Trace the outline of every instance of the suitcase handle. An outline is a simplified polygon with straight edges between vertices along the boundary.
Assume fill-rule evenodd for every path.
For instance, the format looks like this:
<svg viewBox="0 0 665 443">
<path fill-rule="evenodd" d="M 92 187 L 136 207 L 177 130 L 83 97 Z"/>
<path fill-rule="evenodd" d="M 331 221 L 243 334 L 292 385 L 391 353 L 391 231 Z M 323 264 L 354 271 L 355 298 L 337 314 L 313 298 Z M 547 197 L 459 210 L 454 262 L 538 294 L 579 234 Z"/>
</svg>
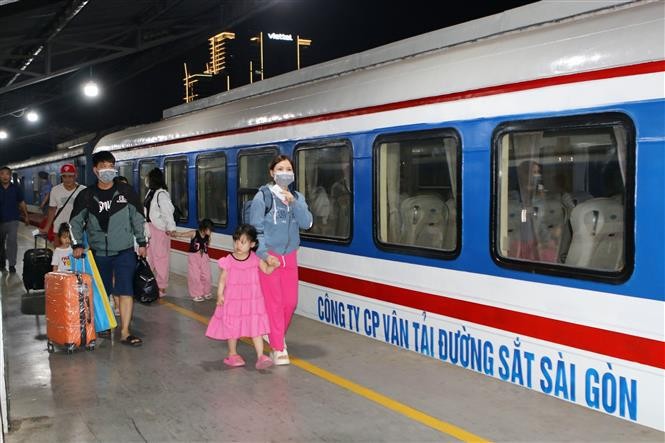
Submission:
<svg viewBox="0 0 665 443">
<path fill-rule="evenodd" d="M 34 235 L 34 248 L 37 249 L 37 246 L 38 238 L 42 238 L 44 241 L 44 248 L 47 248 L 48 246 L 48 235 L 39 233 L 39 234 Z"/>
</svg>

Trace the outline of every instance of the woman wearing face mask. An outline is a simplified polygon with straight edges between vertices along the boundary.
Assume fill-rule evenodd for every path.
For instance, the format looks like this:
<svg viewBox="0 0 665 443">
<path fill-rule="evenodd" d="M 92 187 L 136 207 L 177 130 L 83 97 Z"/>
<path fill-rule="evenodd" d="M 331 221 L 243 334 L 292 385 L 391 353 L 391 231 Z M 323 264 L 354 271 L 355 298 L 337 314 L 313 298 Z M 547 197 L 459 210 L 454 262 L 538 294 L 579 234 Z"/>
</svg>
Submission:
<svg viewBox="0 0 665 443">
<path fill-rule="evenodd" d="M 153 168 L 145 179 L 148 190 L 144 200 L 144 209 L 148 228 L 149 240 L 147 251 L 147 260 L 154 271 L 159 290 L 160 297 L 165 297 L 169 279 L 170 238 L 176 231 L 176 224 L 174 220 L 174 207 L 170 198 L 162 171 L 158 168 Z"/>
<path fill-rule="evenodd" d="M 273 360 L 276 365 L 290 364 L 284 338 L 297 305 L 298 289 L 298 279 L 297 250 L 300 244 L 299 230 L 311 228 L 313 219 L 303 195 L 294 189 L 294 168 L 289 156 L 277 155 L 270 164 L 269 169 L 273 182 L 263 186 L 255 196 L 251 204 L 249 218 L 251 224 L 256 228 L 258 235 L 258 246 L 257 255 L 271 266 L 277 267 L 270 275 L 259 273 L 259 278 L 269 319 L 270 327 L 269 341 L 273 351 Z"/>
</svg>

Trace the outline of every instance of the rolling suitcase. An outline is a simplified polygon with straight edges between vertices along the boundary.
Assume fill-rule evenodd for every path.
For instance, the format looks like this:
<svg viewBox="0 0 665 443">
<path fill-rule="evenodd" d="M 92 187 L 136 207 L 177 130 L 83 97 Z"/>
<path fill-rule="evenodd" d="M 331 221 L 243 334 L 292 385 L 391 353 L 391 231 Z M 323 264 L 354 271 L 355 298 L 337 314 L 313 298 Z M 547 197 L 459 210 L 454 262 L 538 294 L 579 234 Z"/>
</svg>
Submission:
<svg viewBox="0 0 665 443">
<path fill-rule="evenodd" d="M 52 250 L 47 247 L 47 237 L 40 235 L 35 237 L 35 248 L 27 250 L 24 254 L 23 263 L 23 282 L 27 291 L 44 289 L 44 278 L 47 273 L 51 271 L 52 267 L 51 263 L 52 259 Z M 45 243 L 44 248 L 37 248 L 37 237 L 43 238 Z"/>
<path fill-rule="evenodd" d="M 68 353 L 72 353 L 75 349 L 85 346 L 87 350 L 94 350 L 96 339 L 93 311 L 93 296 L 92 281 L 90 275 L 76 272 L 51 272 L 46 275 L 45 282 L 47 334 L 47 348 L 50 353 L 54 351 L 54 345 L 65 346 Z"/>
</svg>

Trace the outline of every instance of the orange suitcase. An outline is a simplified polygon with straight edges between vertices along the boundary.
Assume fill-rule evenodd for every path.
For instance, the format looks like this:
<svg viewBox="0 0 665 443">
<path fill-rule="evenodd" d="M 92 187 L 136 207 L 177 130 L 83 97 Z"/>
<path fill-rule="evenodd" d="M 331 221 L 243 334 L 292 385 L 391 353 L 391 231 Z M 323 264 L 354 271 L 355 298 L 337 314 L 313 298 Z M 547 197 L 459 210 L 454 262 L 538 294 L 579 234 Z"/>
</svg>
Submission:
<svg viewBox="0 0 665 443">
<path fill-rule="evenodd" d="M 54 352 L 54 344 L 66 347 L 69 354 L 77 348 L 84 346 L 89 350 L 94 350 L 96 338 L 93 311 L 93 292 L 91 276 L 87 274 L 67 272 L 49 272 L 45 277 L 46 318 L 47 326 L 47 348 L 49 352 Z"/>
</svg>

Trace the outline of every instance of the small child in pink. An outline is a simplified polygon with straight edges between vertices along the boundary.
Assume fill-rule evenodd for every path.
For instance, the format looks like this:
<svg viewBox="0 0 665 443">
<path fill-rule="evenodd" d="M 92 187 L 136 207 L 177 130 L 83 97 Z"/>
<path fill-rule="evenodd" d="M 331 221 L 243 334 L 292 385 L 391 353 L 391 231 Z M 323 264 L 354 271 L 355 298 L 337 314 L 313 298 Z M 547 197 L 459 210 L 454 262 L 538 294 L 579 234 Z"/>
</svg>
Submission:
<svg viewBox="0 0 665 443">
<path fill-rule="evenodd" d="M 272 365 L 273 361 L 263 353 L 263 335 L 269 333 L 269 322 L 259 281 L 259 270 L 269 275 L 274 269 L 253 253 L 257 246 L 257 231 L 252 225 L 241 224 L 233 235 L 234 252 L 218 260 L 220 271 L 217 294 L 217 307 L 208 325 L 206 337 L 219 340 L 228 340 L 229 355 L 223 360 L 225 364 L 232 367 L 245 366 L 245 361 L 237 352 L 238 338 L 251 336 L 257 356 L 256 369 L 265 369 Z"/>
<path fill-rule="evenodd" d="M 212 298 L 212 277 L 210 269 L 210 259 L 208 253 L 208 249 L 213 227 L 213 222 L 209 219 L 204 219 L 199 222 L 199 229 L 189 231 L 173 233 L 172 236 L 178 238 L 189 238 L 190 242 L 188 258 L 188 288 L 190 296 L 194 302 L 202 302 Z"/>
</svg>

